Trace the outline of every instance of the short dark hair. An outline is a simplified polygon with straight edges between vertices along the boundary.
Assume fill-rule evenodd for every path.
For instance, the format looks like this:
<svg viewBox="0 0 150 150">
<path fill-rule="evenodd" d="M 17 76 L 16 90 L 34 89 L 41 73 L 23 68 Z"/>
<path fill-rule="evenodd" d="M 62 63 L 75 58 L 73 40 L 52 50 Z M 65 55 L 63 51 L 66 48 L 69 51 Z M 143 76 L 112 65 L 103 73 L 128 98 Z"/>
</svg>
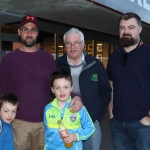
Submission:
<svg viewBox="0 0 150 150">
<path fill-rule="evenodd" d="M 9 94 L 5 94 L 1 96 L 0 97 L 0 110 L 1 108 L 2 107 L 4 102 L 6 102 L 10 103 L 14 105 L 18 105 L 18 101 L 17 97 L 13 94 L 11 93 L 7 93 Z"/>
<path fill-rule="evenodd" d="M 51 87 L 53 87 L 53 84 L 56 79 L 64 78 L 69 81 L 70 81 L 71 85 L 73 85 L 72 78 L 71 74 L 67 71 L 65 70 L 59 70 L 61 71 L 57 71 L 53 72 L 51 80 Z"/>
<path fill-rule="evenodd" d="M 128 20 L 132 18 L 135 18 L 136 19 L 139 26 L 141 26 L 141 19 L 137 14 L 130 12 L 126 13 L 125 13 L 119 18 L 119 22 L 122 20 Z"/>
</svg>

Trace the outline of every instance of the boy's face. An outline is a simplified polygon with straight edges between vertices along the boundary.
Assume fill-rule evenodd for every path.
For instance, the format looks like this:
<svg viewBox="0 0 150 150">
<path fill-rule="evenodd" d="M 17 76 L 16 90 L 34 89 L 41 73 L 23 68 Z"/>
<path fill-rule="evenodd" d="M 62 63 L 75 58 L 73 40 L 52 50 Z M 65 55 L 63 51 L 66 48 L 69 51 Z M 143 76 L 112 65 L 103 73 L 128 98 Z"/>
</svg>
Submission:
<svg viewBox="0 0 150 150">
<path fill-rule="evenodd" d="M 10 103 L 6 102 L 4 102 L 0 110 L 0 116 L 3 121 L 7 123 L 11 123 L 14 119 L 16 115 L 17 109 L 17 105 L 14 105 Z"/>
<path fill-rule="evenodd" d="M 64 78 L 59 78 L 61 79 L 56 79 L 53 84 L 53 87 L 51 88 L 53 93 L 55 94 L 56 98 L 60 101 L 64 102 L 65 101 L 70 97 L 70 93 L 72 92 L 73 87 L 71 85 L 70 81 L 69 81 Z"/>
</svg>

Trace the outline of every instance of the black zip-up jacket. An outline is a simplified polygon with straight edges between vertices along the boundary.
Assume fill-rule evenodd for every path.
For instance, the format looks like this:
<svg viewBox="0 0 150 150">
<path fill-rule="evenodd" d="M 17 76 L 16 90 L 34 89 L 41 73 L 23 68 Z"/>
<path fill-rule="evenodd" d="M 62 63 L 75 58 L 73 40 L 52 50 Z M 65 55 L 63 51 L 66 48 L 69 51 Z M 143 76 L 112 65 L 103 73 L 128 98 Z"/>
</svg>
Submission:
<svg viewBox="0 0 150 150">
<path fill-rule="evenodd" d="M 107 75 L 102 63 L 97 59 L 89 55 L 85 52 L 84 51 L 85 58 L 85 62 L 86 62 L 79 76 L 79 84 L 81 96 L 82 101 L 84 106 L 85 106 L 89 113 L 94 123 L 96 120 L 100 121 L 107 111 L 107 108 L 109 103 L 111 99 L 111 89 Z M 62 70 L 62 69 L 66 70 L 70 72 L 70 67 L 67 61 L 67 55 L 65 54 L 61 57 L 60 57 L 56 60 L 56 64 L 57 70 Z"/>
</svg>

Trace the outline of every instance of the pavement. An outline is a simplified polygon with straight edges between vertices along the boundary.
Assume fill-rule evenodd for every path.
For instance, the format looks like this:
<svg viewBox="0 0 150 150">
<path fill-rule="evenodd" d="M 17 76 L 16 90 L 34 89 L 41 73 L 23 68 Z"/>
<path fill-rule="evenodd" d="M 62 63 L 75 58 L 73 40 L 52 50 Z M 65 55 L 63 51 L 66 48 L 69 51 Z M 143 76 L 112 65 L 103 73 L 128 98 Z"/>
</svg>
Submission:
<svg viewBox="0 0 150 150">
<path fill-rule="evenodd" d="M 109 114 L 107 113 L 103 118 L 101 122 L 100 123 L 102 135 L 101 145 L 100 150 L 115 150 L 112 140 L 111 133 L 110 125 Z"/>
</svg>

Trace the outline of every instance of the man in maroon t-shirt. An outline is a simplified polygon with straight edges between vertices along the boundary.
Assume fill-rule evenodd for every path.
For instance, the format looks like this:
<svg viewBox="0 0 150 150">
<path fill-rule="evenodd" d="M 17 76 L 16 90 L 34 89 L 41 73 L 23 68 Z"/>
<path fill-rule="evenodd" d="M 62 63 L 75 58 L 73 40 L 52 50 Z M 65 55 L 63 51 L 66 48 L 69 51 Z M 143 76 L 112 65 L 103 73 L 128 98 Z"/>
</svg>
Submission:
<svg viewBox="0 0 150 150">
<path fill-rule="evenodd" d="M 20 26 L 18 30 L 18 34 L 21 40 L 21 45 L 20 47 L 4 56 L 0 65 L 0 95 L 10 92 L 14 94 L 18 97 L 19 103 L 18 110 L 16 118 L 13 123 L 14 137 L 16 150 L 44 150 L 44 139 L 43 112 L 44 108 L 50 101 L 50 85 L 51 75 L 56 69 L 54 60 L 52 55 L 47 52 L 42 50 L 36 46 L 36 40 L 39 32 L 39 28 L 37 19 L 33 16 L 26 15 L 22 18 L 20 22 Z M 73 112 L 79 110 L 82 105 L 80 100 L 81 99 L 77 98 L 70 104 L 75 103 Z"/>
</svg>

